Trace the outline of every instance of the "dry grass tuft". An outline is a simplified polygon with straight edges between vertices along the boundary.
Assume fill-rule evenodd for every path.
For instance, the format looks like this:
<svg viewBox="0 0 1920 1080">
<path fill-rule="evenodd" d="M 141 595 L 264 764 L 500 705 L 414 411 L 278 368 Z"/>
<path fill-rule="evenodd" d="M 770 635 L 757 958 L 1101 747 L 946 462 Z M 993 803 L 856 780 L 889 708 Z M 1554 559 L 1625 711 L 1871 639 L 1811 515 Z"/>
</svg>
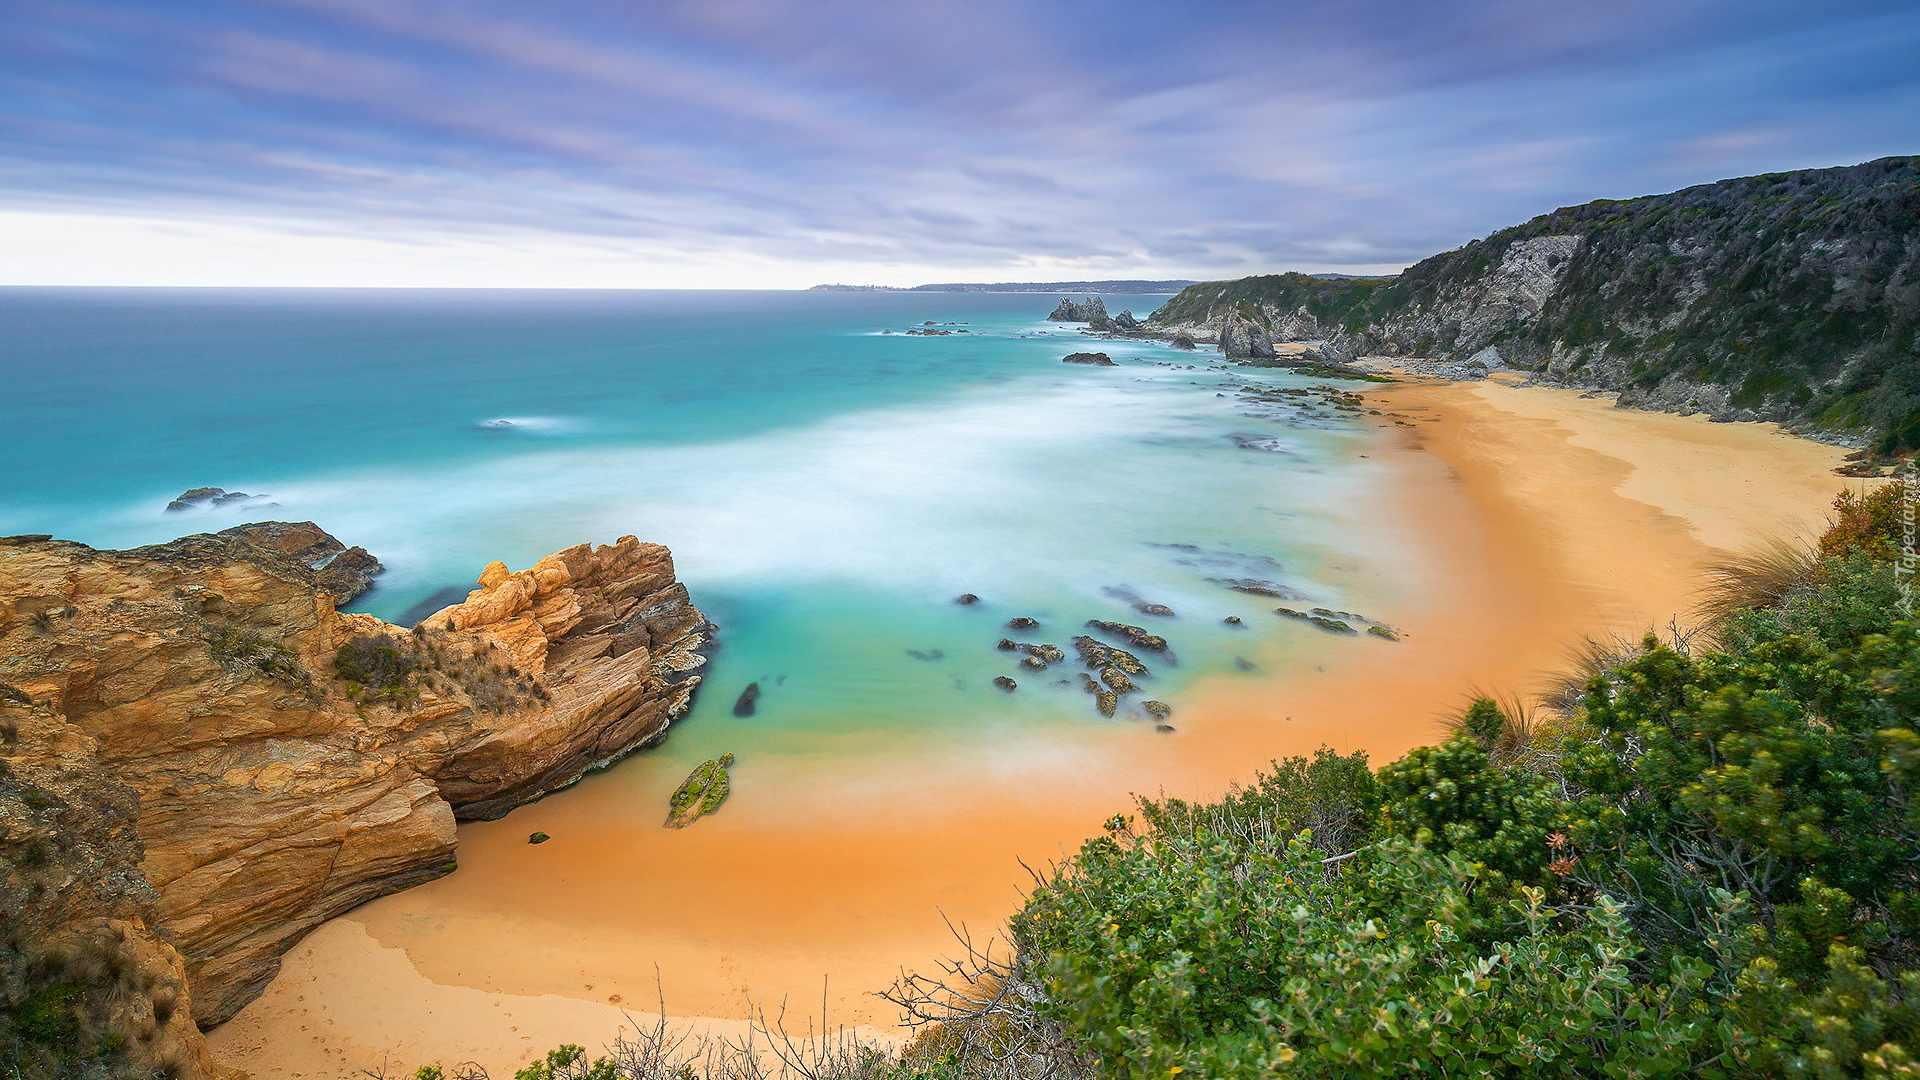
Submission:
<svg viewBox="0 0 1920 1080">
<path fill-rule="evenodd" d="M 1815 549 L 1803 541 L 1775 539 L 1752 551 L 1707 567 L 1707 582 L 1693 611 L 1709 628 L 1718 628 L 1738 614 L 1777 606 L 1793 593 L 1807 586 L 1815 573 L 1819 556 Z"/>
</svg>

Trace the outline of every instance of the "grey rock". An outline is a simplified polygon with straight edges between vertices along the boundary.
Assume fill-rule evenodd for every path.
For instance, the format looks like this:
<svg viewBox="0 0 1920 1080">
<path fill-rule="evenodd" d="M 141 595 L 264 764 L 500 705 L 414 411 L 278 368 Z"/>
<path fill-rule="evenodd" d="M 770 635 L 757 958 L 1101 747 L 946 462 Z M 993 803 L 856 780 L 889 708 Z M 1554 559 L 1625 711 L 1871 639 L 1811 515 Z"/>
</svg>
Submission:
<svg viewBox="0 0 1920 1080">
<path fill-rule="evenodd" d="M 1097 328 L 1103 328 L 1111 324 L 1111 320 L 1106 310 L 1103 298 L 1093 295 L 1076 302 L 1070 298 L 1063 298 L 1057 307 L 1047 318 L 1051 321 L 1084 322 L 1092 324 Z"/>
<path fill-rule="evenodd" d="M 1230 359 L 1271 359 L 1276 356 L 1268 329 L 1258 323 L 1235 314 L 1229 314 L 1222 318 L 1218 333 L 1220 353 Z"/>
</svg>

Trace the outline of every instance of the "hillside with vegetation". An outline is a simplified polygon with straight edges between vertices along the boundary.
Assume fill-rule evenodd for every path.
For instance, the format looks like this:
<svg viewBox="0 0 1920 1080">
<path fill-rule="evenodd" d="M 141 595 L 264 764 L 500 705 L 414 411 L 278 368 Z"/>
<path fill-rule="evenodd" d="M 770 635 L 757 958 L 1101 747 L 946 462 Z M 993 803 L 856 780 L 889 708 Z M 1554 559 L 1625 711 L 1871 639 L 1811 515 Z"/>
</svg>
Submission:
<svg viewBox="0 0 1920 1080">
<path fill-rule="evenodd" d="M 596 1058 L 566 1046 L 517 1074 L 522 1080 L 801 1076 L 850 1080 L 1209 1077 L 1914 1078 L 1920 1072 L 1920 633 L 1899 609 L 1899 488 L 1862 497 L 1841 496 L 1835 526 L 1813 547 L 1778 546 L 1716 568 L 1696 628 L 1638 642 L 1595 643 L 1538 706 L 1481 698 L 1461 709 L 1444 739 L 1376 769 L 1361 753 L 1286 759 L 1212 803 L 1146 798 L 1041 877 L 996 947 L 969 948 L 942 978 L 911 976 L 887 994 L 914 1019 L 918 1035 L 898 1053 L 846 1038 L 796 1042 L 769 1025 L 758 1053 L 743 1045 L 686 1046 L 658 1026 Z M 424 1068 L 421 1078 L 485 1075 Z"/>
<path fill-rule="evenodd" d="M 1289 273 L 1191 286 L 1154 313 L 1150 321 L 1162 328 L 1206 331 L 1231 315 L 1259 322 L 1276 339 L 1323 341 L 1330 359 L 1361 356 L 1428 357 L 1510 366 L 1552 380 L 1618 390 L 1629 405 L 1708 413 L 1724 419 L 1765 419 L 1849 438 L 1888 453 L 1920 448 L 1920 158 L 1896 157 L 1849 167 L 1764 174 L 1630 200 L 1602 200 L 1558 210 L 1422 261 L 1392 280 L 1324 280 Z"/>
</svg>

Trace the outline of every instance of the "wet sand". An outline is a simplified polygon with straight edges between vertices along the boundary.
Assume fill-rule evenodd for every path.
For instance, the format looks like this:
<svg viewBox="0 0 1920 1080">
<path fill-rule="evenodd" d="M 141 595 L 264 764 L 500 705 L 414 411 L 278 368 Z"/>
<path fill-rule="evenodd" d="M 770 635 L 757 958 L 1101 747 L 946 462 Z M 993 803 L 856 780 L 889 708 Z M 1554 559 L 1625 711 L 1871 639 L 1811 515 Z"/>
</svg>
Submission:
<svg viewBox="0 0 1920 1080">
<path fill-rule="evenodd" d="M 988 747 L 938 733 L 875 752 L 822 739 L 816 753 L 739 766 L 727 810 L 684 831 L 661 830 L 659 801 L 633 797 L 644 757 L 493 822 L 463 825 L 458 873 L 368 905 L 318 931 L 288 956 L 281 978 L 211 1040 L 222 1061 L 265 1077 L 353 1077 L 386 1061 L 393 1076 L 424 1062 L 479 1061 L 499 1077 L 562 1041 L 601 1046 L 626 1023 L 622 1008 L 665 1008 L 704 1030 L 735 1032 L 754 1006 L 817 1017 L 824 1003 L 831 1023 L 891 1029 L 895 1010 L 872 995 L 906 967 L 927 971 L 954 946 L 944 919 L 986 936 L 1017 907 L 1032 868 L 1066 855 L 1137 792 L 1208 796 L 1277 756 L 1363 748 L 1379 763 L 1435 737 L 1440 722 L 1476 689 L 1528 692 L 1586 635 L 1636 635 L 1686 612 L 1704 564 L 1766 536 L 1818 531 L 1843 478 L 1831 474 L 1844 452 L 1760 426 L 1613 409 L 1608 399 L 1494 383 L 1385 385 L 1365 395 L 1383 413 L 1380 440 L 1363 452 L 1392 478 L 1396 504 L 1384 515 L 1384 547 L 1417 554 L 1418 570 L 1355 560 L 1346 585 L 1358 609 L 1406 630 L 1404 642 L 1334 637 L 1250 653 L 1256 672 L 1208 681 L 1175 703 L 1177 735 L 1157 735 L 1145 725 L 1061 727 Z M 535 829 L 555 838 L 537 847 L 525 842 Z M 1244 618 L 1273 618 L 1251 601 Z"/>
</svg>

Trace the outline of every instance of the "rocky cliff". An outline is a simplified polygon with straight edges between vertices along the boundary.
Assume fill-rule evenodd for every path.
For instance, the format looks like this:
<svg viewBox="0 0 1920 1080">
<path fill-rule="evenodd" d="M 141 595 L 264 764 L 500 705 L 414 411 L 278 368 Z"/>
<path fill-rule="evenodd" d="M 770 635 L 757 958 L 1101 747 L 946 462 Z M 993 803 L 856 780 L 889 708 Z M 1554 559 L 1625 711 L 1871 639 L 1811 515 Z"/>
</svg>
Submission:
<svg viewBox="0 0 1920 1080">
<path fill-rule="evenodd" d="M 1603 200 L 1553 212 L 1413 265 L 1395 279 L 1322 280 L 1292 273 L 1193 286 L 1150 316 L 1161 331 L 1199 333 L 1216 341 L 1228 317 L 1258 322 L 1277 340 L 1317 341 L 1331 360 L 1367 355 L 1430 357 L 1520 368 L 1541 378 L 1619 390 L 1625 404 L 1709 413 L 1724 419 L 1768 419 L 1874 442 L 1885 452 L 1920 447 L 1920 158 L 1887 158 L 1857 166 L 1745 177 L 1632 200 Z"/>
<path fill-rule="evenodd" d="M 305 523 L 252 526 L 123 552 L 37 537 L 0 539 L 0 692 L 50 727 L 34 745 L 73 747 L 70 767 L 138 798 L 139 871 L 156 892 L 158 926 L 183 957 L 193 1019 L 204 1027 L 232 1016 L 273 976 L 281 954 L 316 924 L 373 897 L 411 886 L 452 870 L 456 817 L 493 817 L 658 738 L 689 707 L 711 628 L 676 579 L 668 550 L 626 536 L 613 545 L 570 547 L 517 574 L 493 563 L 469 598 L 410 630 L 335 609 L 346 547 Z M 10 768 L 34 756 L 17 742 L 1 748 Z"/>
<path fill-rule="evenodd" d="M 166 1075 L 194 1080 L 221 1077 L 192 1018 L 185 961 L 159 930 L 158 895 L 140 870 L 145 850 L 136 829 L 140 806 L 138 794 L 98 770 L 97 743 L 46 707 L 17 692 L 0 690 L 0 908 L 6 936 L 0 962 L 0 1071 L 11 1077 Z"/>
</svg>

